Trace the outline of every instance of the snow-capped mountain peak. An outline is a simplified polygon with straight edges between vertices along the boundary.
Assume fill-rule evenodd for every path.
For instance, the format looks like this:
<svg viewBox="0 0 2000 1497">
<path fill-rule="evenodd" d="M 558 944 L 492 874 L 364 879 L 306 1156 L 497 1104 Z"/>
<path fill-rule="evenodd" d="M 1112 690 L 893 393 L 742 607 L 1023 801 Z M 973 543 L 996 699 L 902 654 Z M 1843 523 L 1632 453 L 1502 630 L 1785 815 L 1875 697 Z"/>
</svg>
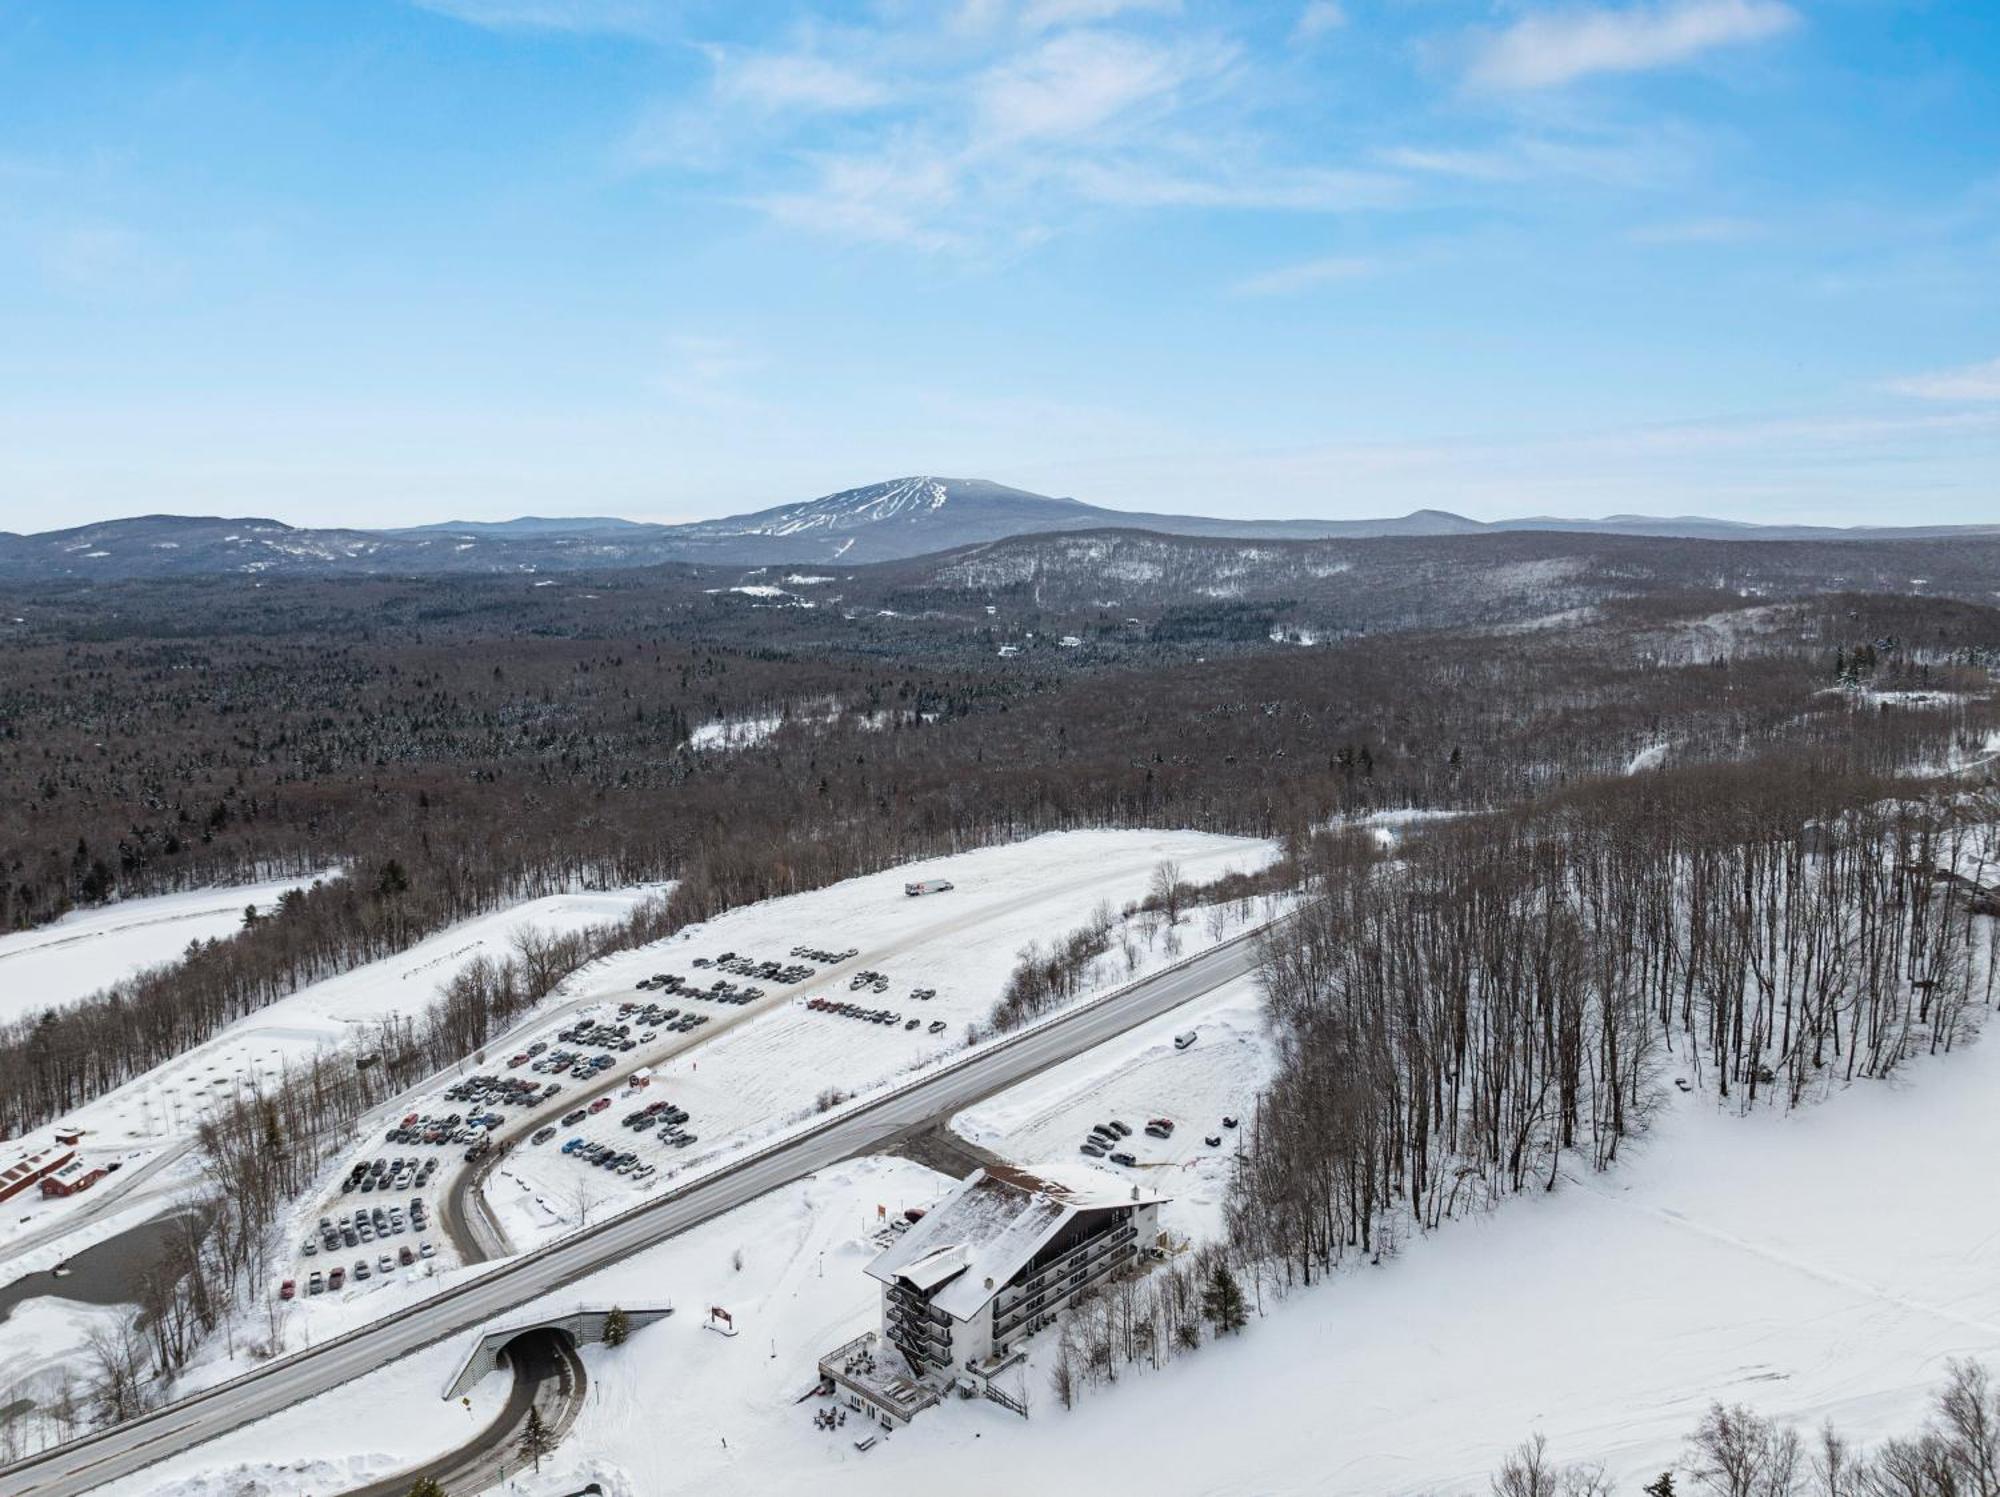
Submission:
<svg viewBox="0 0 2000 1497">
<path fill-rule="evenodd" d="M 900 478 L 834 493 L 806 502 L 713 523 L 708 528 L 740 535 L 788 536 L 863 528 L 892 522 L 915 523 L 934 516 L 954 502 L 985 505 L 996 501 L 1072 505 L 1074 501 L 1052 499 L 982 480 L 958 480 L 925 475 Z"/>
</svg>

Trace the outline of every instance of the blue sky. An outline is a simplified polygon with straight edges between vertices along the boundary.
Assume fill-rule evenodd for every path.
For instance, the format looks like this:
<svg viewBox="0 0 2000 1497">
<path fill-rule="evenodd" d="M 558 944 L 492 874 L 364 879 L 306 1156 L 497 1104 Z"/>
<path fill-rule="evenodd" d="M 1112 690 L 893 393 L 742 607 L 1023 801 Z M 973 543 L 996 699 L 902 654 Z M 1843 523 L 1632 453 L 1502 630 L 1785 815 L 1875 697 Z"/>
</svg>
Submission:
<svg viewBox="0 0 2000 1497">
<path fill-rule="evenodd" d="M 158 509 L 364 525 L 544 512 L 682 519 L 758 507 L 909 472 L 978 476 L 1123 507 L 1259 515 L 1688 513 L 1839 523 L 2000 518 L 2000 6 L 1972 0 L 1285 0 L 871 0 L 757 4 L 714 0 L 0 0 L 0 527 L 27 530 Z"/>
</svg>

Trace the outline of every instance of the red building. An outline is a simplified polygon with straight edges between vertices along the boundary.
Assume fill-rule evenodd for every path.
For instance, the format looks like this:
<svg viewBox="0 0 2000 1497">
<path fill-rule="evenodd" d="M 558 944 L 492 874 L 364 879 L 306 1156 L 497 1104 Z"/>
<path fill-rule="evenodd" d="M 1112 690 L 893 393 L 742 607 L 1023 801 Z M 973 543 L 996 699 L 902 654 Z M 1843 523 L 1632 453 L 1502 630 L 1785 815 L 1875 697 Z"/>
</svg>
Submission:
<svg viewBox="0 0 2000 1497">
<path fill-rule="evenodd" d="M 101 1166 L 86 1167 L 81 1161 L 73 1160 L 41 1179 L 41 1192 L 46 1197 L 56 1198 L 70 1196 L 83 1192 L 105 1177 L 110 1172 Z"/>
<path fill-rule="evenodd" d="M 52 1174 L 75 1158 L 75 1148 L 58 1147 L 44 1150 L 25 1156 L 12 1166 L 0 1172 L 0 1203 L 9 1200 Z"/>
</svg>

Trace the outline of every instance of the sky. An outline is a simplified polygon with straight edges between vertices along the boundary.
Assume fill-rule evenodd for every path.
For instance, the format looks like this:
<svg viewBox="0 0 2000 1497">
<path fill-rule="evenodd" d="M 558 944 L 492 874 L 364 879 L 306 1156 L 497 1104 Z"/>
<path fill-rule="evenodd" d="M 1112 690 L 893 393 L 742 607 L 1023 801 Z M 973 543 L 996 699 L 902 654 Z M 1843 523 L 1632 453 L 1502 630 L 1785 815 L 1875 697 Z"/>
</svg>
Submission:
<svg viewBox="0 0 2000 1497">
<path fill-rule="evenodd" d="M 360 526 L 542 514 L 682 520 L 754 509 L 910 473 L 981 477 L 1121 508 L 1243 516 L 1712 514 L 1742 520 L 1928 524 L 2000 519 L 2000 4 L 1975 0 L 625 0 L 0 0 L 0 529 L 37 530 L 162 510 Z"/>
</svg>

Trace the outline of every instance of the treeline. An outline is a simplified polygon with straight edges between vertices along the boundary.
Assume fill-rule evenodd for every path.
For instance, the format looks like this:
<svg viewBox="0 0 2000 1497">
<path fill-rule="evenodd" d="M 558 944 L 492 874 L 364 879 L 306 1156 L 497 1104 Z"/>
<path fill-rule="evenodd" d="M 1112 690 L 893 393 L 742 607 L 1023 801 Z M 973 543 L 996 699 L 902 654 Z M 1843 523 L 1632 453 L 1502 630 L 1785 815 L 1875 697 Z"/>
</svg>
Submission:
<svg viewBox="0 0 2000 1497">
<path fill-rule="evenodd" d="M 665 938 L 675 927 L 666 899 L 643 902 L 624 919 L 560 933 L 525 927 L 515 932 L 506 957 L 479 955 L 453 975 L 424 1010 L 384 1021 L 339 1047 L 324 1050 L 223 1106 L 200 1124 L 196 1141 L 205 1184 L 176 1218 L 163 1257 L 141 1277 L 134 1318 L 122 1334 L 106 1337 L 91 1360 L 83 1409 L 95 1423 L 115 1423 L 153 1405 L 202 1344 L 228 1325 L 233 1307 L 269 1297 L 270 1253 L 286 1249 L 278 1231 L 295 1202 L 323 1180 L 326 1167 L 353 1144 L 360 1119 L 378 1106 L 472 1056 L 580 969 L 601 957 Z M 262 1355 L 280 1351 L 275 1310 Z"/>
<path fill-rule="evenodd" d="M 89 1000 L 0 1025 L 0 1136 L 24 1133 L 202 1044 L 224 1027 L 316 982 L 401 951 L 454 922 L 566 885 L 491 863 L 426 861 L 413 869 L 394 857 L 285 894 L 270 914 L 247 920 L 232 939 L 193 943 L 180 961 L 145 970 Z"/>
<path fill-rule="evenodd" d="M 1740 1405 L 1713 1404 L 1687 1439 L 1683 1460 L 1640 1488 L 1643 1497 L 1933 1497 L 1993 1497 L 2000 1492 L 2000 1392 L 1985 1366 L 1969 1360 L 1952 1360 L 1924 1427 L 1910 1435 L 1891 1437 L 1871 1451 L 1850 1440 L 1829 1420 L 1809 1436 Z M 1546 1438 L 1536 1435 L 1512 1452 L 1490 1482 L 1491 1497 L 1612 1497 L 1617 1488 L 1600 1464 L 1560 1464 L 1550 1455 Z"/>
<path fill-rule="evenodd" d="M 1262 972 L 1282 1059 L 1250 1125 L 1228 1213 L 1238 1252 L 1307 1282 L 1353 1253 L 1373 1254 L 1383 1225 L 1406 1220 L 1428 1229 L 1457 1212 L 1555 1178 L 1566 1156 L 1602 1165 L 1642 1120 L 1667 1066 L 1747 1107 L 1767 1098 L 1785 1106 L 1843 1080 L 1888 1074 L 1917 1050 L 1950 1048 L 1973 1010 L 1994 998 L 1993 942 L 1974 906 L 2000 821 L 1990 796 L 1906 790 L 1825 764 L 1781 759 L 1642 775 L 1430 832 L 1391 863 L 1356 841 L 1322 841 L 1314 899 L 1267 944 Z"/>
<path fill-rule="evenodd" d="M 1211 915 L 1211 936 L 1219 940 L 1231 917 L 1247 922 L 1255 901 L 1294 888 L 1300 873 L 1297 853 L 1288 850 L 1266 867 L 1254 872 L 1228 871 L 1207 884 L 1188 883 L 1176 862 L 1164 861 L 1156 869 L 1146 895 L 1115 916 L 1107 902 L 1100 902 L 1087 922 L 1045 946 L 1034 941 L 1017 954 L 1016 962 L 986 1022 L 985 1031 L 1004 1034 L 1068 1004 L 1089 985 L 1094 968 L 1113 949 L 1114 935 L 1122 951 L 1127 976 L 1138 970 L 1138 938 L 1150 949 L 1165 931 L 1170 957 L 1180 950 L 1176 929 L 1188 911 L 1206 907 Z"/>
<path fill-rule="evenodd" d="M 1251 1310 L 1222 1244 L 1205 1243 L 1147 1273 L 1123 1272 L 1077 1296 L 1055 1316 L 1054 1352 L 1048 1364 L 1048 1386 L 1062 1408 L 1071 1409 L 1088 1390 L 1115 1385 L 1128 1372 L 1160 1369 L 1203 1346 L 1208 1339 L 1241 1331 Z"/>
<path fill-rule="evenodd" d="M 1592 775 L 1616 773 L 1643 748 L 1668 743 L 1677 762 L 1735 755 L 1746 740 L 1835 745 L 1854 765 L 1886 771 L 1978 741 L 1994 720 L 1979 641 L 2000 638 L 2000 613 L 1944 600 L 1856 599 L 1831 618 L 1815 604 L 1693 619 L 1611 608 L 1590 629 L 1526 634 L 1393 634 L 1203 658 L 1160 643 L 1137 653 L 1054 651 L 1047 667 L 931 653 L 937 621 L 908 621 L 901 654 L 755 646 L 775 615 L 816 617 L 821 610 L 762 610 L 742 620 L 742 648 L 689 645 L 675 620 L 632 612 L 630 595 L 597 626 L 632 628 L 619 636 L 549 638 L 531 633 L 535 609 L 465 613 L 436 628 L 389 629 L 372 611 L 307 617 L 292 631 L 264 603 L 249 637 L 221 597 L 176 598 L 175 640 L 122 637 L 129 619 L 79 604 L 74 638 L 17 643 L 0 689 L 0 929 L 41 923 L 78 904 L 339 863 L 505 860 L 544 884 L 561 873 L 628 882 L 667 877 L 721 823 L 802 843 L 884 826 L 913 841 L 961 827 L 1168 824 L 1271 836 L 1382 807 L 1460 808 L 1505 803 Z M 848 709 L 836 723 L 798 720 L 758 747 L 689 753 L 688 724 L 829 699 Z M 1833 688 L 1864 650 L 1879 682 L 1919 681 L 1943 694 L 1920 710 L 1884 707 Z"/>
</svg>

